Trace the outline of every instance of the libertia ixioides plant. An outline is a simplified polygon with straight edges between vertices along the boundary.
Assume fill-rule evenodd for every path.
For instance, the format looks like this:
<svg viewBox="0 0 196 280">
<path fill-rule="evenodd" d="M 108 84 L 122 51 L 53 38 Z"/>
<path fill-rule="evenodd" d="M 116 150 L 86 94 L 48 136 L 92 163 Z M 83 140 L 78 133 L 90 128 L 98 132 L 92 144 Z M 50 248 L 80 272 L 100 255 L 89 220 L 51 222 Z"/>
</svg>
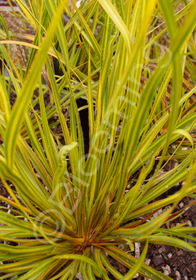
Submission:
<svg viewBox="0 0 196 280">
<path fill-rule="evenodd" d="M 186 196 L 194 196 L 196 185 L 194 181 L 195 160 L 194 133 L 196 116 L 194 103 L 189 103 L 196 89 L 191 83 L 183 87 L 185 71 L 190 71 L 193 81 L 195 66 L 189 55 L 194 58 L 194 35 L 196 7 L 195 1 L 191 1 L 175 14 L 173 2 L 163 0 L 143 1 L 139 0 L 133 1 L 83 1 L 78 8 L 76 2 L 41 0 L 28 1 L 18 0 L 23 20 L 28 20 L 35 31 L 35 35 L 24 34 L 17 42 L 7 31 L 5 23 L 2 17 L 1 45 L 0 110 L 0 179 L 10 195 L 8 199 L 0 195 L 0 199 L 10 205 L 10 213 L 2 206 L 0 212 L 0 262 L 0 279 L 62 279 L 75 279 L 78 272 L 85 279 L 110 279 L 111 274 L 117 279 L 131 279 L 138 273 L 151 279 L 172 279 L 144 263 L 149 243 L 159 243 L 195 251 L 196 238 L 190 234 L 196 232 L 196 228 L 179 225 L 170 229 L 162 228 L 164 224 L 181 214 L 185 209 L 180 212 L 175 212 L 175 206 Z M 88 105 L 89 139 L 89 152 L 85 154 L 83 135 L 79 111 L 76 100 L 84 97 Z M 15 65 L 10 50 L 11 44 L 23 44 L 28 54 L 27 65 Z M 139 259 L 133 256 L 135 242 L 145 243 L 144 249 Z M 122 275 L 111 262 L 111 258 L 127 267 L 127 275 Z M 180 190 L 168 196 L 162 196 L 179 182 L 183 182 Z M 176 160 L 176 165 L 167 172 L 163 169 L 164 163 Z M 170 45 L 162 45 L 160 39 L 165 36 L 167 31 L 169 35 Z M 10 107 L 10 96 L 13 92 L 17 97 L 14 105 Z M 62 20 L 64 12 L 69 19 L 66 23 Z M 190 244 L 184 240 L 192 240 Z M 155 169 L 155 159 L 158 163 Z"/>
</svg>

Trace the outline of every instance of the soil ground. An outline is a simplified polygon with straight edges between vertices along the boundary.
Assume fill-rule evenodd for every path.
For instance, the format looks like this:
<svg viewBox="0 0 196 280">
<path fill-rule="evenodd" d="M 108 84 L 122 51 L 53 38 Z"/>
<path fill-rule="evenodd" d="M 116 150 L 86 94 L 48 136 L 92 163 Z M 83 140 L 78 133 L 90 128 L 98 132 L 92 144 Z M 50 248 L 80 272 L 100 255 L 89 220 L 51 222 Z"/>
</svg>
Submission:
<svg viewBox="0 0 196 280">
<path fill-rule="evenodd" d="M 169 246 L 154 244 L 150 244 L 149 247 L 148 253 L 146 258 L 145 263 L 149 265 L 153 268 L 161 272 L 175 280 L 196 280 L 196 253 Z M 170 228 L 180 223 L 185 223 L 189 226 L 196 226 L 196 206 L 194 205 L 187 210 L 184 214 L 177 219 L 167 224 L 167 227 Z M 191 203 L 194 200 L 188 197 L 185 197 L 179 204 L 176 210 L 180 210 L 183 207 Z M 116 262 L 117 261 L 111 260 L 112 263 L 116 268 L 119 271 L 124 274 L 128 271 L 123 265 Z M 134 255 L 138 258 L 143 248 L 143 244 L 138 243 L 134 245 L 136 250 L 135 249 Z M 133 280 L 150 280 L 152 279 L 142 277 L 137 274 Z M 111 276 L 111 279 L 115 280 L 116 279 Z"/>
</svg>

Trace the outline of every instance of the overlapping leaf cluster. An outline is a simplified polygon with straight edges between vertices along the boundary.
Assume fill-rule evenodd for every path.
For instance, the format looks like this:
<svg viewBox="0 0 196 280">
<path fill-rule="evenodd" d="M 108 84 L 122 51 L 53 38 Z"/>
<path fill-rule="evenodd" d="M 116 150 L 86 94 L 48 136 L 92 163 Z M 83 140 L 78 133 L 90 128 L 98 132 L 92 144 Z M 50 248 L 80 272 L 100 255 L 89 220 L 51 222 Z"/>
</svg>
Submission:
<svg viewBox="0 0 196 280">
<path fill-rule="evenodd" d="M 171 279 L 143 263 L 150 243 L 160 243 L 195 251 L 196 238 L 190 234 L 196 232 L 195 228 L 182 225 L 169 229 L 161 228 L 165 223 L 181 214 L 185 209 L 180 212 L 175 212 L 176 204 L 186 196 L 194 196 L 196 185 L 194 181 L 195 159 L 195 103 L 190 101 L 195 92 L 195 43 L 194 35 L 196 8 L 196 1 L 185 2 L 179 11 L 175 13 L 175 1 L 155 0 L 150 1 L 138 0 L 123 1 L 97 0 L 83 1 L 78 9 L 75 1 L 34 0 L 30 1 L 16 0 L 21 9 L 21 16 L 29 21 L 35 31 L 35 35 L 24 35 L 23 41 L 16 41 L 10 35 L 2 18 L 1 46 L 0 107 L 0 178 L 11 198 L 0 196 L 0 199 L 10 205 L 10 213 L 2 206 L 0 212 L 0 279 L 64 279 L 75 279 L 78 272 L 86 279 L 110 279 L 111 274 L 117 279 L 132 279 L 137 272 L 151 279 Z M 81 97 L 86 99 L 88 104 L 90 149 L 88 155 L 84 155 L 84 142 L 76 99 Z M 28 51 L 26 66 L 15 65 L 8 48 L 13 44 L 22 44 Z M 131 254 L 135 242 L 141 242 L 146 244 L 139 260 Z M 128 271 L 126 275 L 122 275 L 111 263 L 111 258 L 127 267 Z M 182 181 L 181 190 L 163 198 L 164 193 Z M 176 165 L 170 170 L 166 172 L 163 167 L 170 160 L 176 161 Z M 161 39 L 169 36 L 170 45 L 162 44 Z M 10 97 L 14 93 L 16 97 L 14 106 L 10 106 Z M 64 14 L 70 19 L 65 23 L 62 19 Z M 185 79 L 185 72 L 190 75 L 189 81 Z M 55 127 L 60 128 L 60 133 L 56 132 Z M 191 239 L 192 243 L 184 242 Z M 158 164 L 155 169 L 155 159 Z M 130 250 L 125 250 L 127 244 Z"/>
</svg>

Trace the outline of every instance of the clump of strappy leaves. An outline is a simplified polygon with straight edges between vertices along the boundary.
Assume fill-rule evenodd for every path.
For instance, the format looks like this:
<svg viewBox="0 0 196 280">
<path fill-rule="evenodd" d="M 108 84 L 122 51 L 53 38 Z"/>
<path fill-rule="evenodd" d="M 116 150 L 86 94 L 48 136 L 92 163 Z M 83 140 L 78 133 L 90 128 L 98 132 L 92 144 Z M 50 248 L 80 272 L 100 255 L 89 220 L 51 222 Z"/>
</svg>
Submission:
<svg viewBox="0 0 196 280">
<path fill-rule="evenodd" d="M 0 178 L 10 197 L 1 196 L 0 230 L 0 279 L 73 279 L 77 276 L 86 279 L 110 279 L 111 275 L 117 279 L 132 279 L 136 273 L 152 279 L 172 279 L 144 263 L 149 243 L 158 243 L 195 251 L 196 238 L 192 235 L 196 230 L 183 224 L 169 228 L 161 228 L 166 223 L 182 214 L 185 209 L 175 213 L 175 208 L 179 201 L 186 196 L 194 197 L 196 186 L 194 181 L 195 159 L 194 135 L 195 131 L 195 104 L 191 101 L 195 93 L 194 80 L 195 66 L 193 61 L 195 45 L 193 37 L 196 3 L 191 1 L 175 14 L 172 1 L 128 1 L 124 2 L 104 0 L 94 1 L 83 1 L 79 9 L 74 1 L 66 6 L 66 1 L 56 1 L 52 0 L 27 2 L 17 1 L 21 9 L 23 20 L 27 19 L 36 31 L 34 36 L 25 36 L 17 42 L 6 34 L 5 22 L 1 19 L 3 27 L 1 41 L 2 66 L 0 80 Z M 9 46 L 14 43 L 23 45 L 28 54 L 28 59 L 26 68 L 14 65 Z M 88 108 L 89 139 L 89 152 L 85 154 L 83 135 L 79 112 Z M 134 257 L 134 242 L 146 243 L 139 259 Z M 122 275 L 111 259 L 127 267 L 127 275 Z M 76 100 L 83 97 L 87 102 L 86 108 L 78 109 Z M 169 32 L 170 47 L 166 47 L 162 42 L 166 32 Z M 182 188 L 168 196 L 168 191 L 181 182 Z M 14 105 L 10 106 L 10 97 L 13 93 L 16 97 Z M 175 163 L 169 171 L 163 167 L 169 162 Z M 63 19 L 63 12 L 69 19 L 66 25 Z M 189 80 L 185 80 L 184 73 L 189 73 Z"/>
</svg>

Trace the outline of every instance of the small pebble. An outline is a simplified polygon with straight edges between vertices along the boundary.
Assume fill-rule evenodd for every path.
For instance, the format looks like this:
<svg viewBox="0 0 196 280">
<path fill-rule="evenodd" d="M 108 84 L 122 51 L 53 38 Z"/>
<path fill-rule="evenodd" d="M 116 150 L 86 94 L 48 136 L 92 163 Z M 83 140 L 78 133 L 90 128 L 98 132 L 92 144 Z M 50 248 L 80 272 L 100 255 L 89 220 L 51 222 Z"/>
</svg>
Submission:
<svg viewBox="0 0 196 280">
<path fill-rule="evenodd" d="M 155 266 L 156 265 L 157 266 L 163 263 L 164 261 L 163 257 L 160 255 L 156 256 L 154 256 L 152 260 Z"/>
<path fill-rule="evenodd" d="M 81 273 L 77 273 L 76 275 L 76 279 L 81 280 L 83 280 L 83 277 Z"/>
<path fill-rule="evenodd" d="M 150 265 L 151 259 L 145 259 L 145 264 Z"/>
<path fill-rule="evenodd" d="M 165 266 L 162 267 L 164 274 L 168 276 L 171 272 L 171 267 L 170 269 L 169 265 L 167 265 L 164 267 Z"/>
<path fill-rule="evenodd" d="M 190 228 L 191 227 L 193 226 L 191 221 L 189 220 L 188 219 L 187 224 Z"/>
<path fill-rule="evenodd" d="M 158 250 L 159 254 L 160 254 L 164 252 L 165 251 L 165 247 L 162 247 Z"/>
<path fill-rule="evenodd" d="M 172 253 L 169 253 L 168 256 L 169 259 L 173 258 L 172 257 Z"/>
<path fill-rule="evenodd" d="M 177 251 L 177 255 L 179 256 L 183 255 L 183 251 L 182 250 L 178 250 L 180 251 Z"/>
<path fill-rule="evenodd" d="M 179 204 L 180 208 L 183 208 L 184 207 L 184 203 L 182 202 Z"/>
<path fill-rule="evenodd" d="M 179 272 L 180 271 L 176 271 L 175 273 L 176 277 L 176 280 L 181 280 L 181 276 Z"/>
</svg>

